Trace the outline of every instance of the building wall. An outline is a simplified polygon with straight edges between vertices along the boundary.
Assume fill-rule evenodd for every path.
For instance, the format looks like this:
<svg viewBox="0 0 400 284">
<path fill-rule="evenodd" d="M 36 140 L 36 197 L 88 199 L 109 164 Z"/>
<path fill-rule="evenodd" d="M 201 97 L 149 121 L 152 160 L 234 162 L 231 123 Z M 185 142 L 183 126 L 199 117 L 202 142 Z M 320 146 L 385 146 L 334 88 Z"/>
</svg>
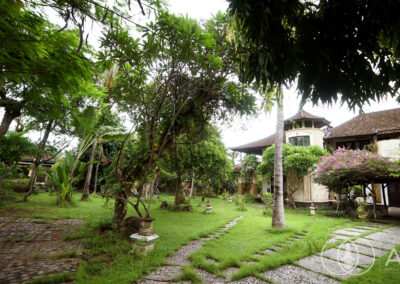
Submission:
<svg viewBox="0 0 400 284">
<path fill-rule="evenodd" d="M 286 143 L 289 143 L 289 138 L 299 136 L 310 136 L 310 145 L 315 145 L 319 146 L 323 149 L 323 138 L 325 134 L 325 132 L 317 128 L 296 128 L 298 129 L 294 129 L 286 131 Z"/>
<path fill-rule="evenodd" d="M 300 187 L 293 195 L 295 201 L 304 202 L 324 202 L 328 201 L 328 189 L 325 187 L 320 185 L 313 182 L 310 174 L 304 178 L 303 182 Z M 286 131 L 286 143 L 289 143 L 289 138 L 299 136 L 310 136 L 310 145 L 314 145 L 319 146 L 323 149 L 323 139 L 325 132 L 317 128 L 299 128 Z"/>
<path fill-rule="evenodd" d="M 387 157 L 393 160 L 397 160 L 399 158 L 400 148 L 400 140 L 398 139 L 388 139 L 390 140 L 385 140 L 377 141 L 376 144 L 377 153 L 385 157 Z"/>
<path fill-rule="evenodd" d="M 317 184 L 312 181 L 312 175 L 307 175 L 309 176 L 304 177 L 303 182 L 300 186 L 300 187 L 293 195 L 295 201 L 302 202 L 325 202 L 329 201 L 328 190 L 327 188 L 321 185 Z"/>
</svg>

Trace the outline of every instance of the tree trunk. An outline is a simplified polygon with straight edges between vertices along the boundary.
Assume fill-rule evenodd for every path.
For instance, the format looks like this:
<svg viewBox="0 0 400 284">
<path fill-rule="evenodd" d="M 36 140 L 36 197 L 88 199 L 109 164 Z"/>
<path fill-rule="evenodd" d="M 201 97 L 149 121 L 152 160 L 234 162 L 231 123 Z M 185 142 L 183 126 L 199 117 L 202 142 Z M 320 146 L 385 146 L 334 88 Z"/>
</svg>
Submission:
<svg viewBox="0 0 400 284">
<path fill-rule="evenodd" d="M 275 139 L 275 144 L 274 167 L 274 202 L 272 222 L 272 227 L 282 228 L 286 227 L 284 212 L 283 187 L 283 178 L 282 159 L 284 122 L 283 121 L 283 95 L 281 90 L 279 86 L 277 93 L 277 125 Z"/>
<path fill-rule="evenodd" d="M 372 210 L 373 215 L 373 219 L 377 219 L 376 204 L 376 195 L 375 191 L 374 184 L 371 184 L 372 191 L 373 205 L 373 212 Z"/>
<path fill-rule="evenodd" d="M 336 211 L 337 215 L 339 210 L 339 209 L 342 197 L 342 195 L 340 191 L 338 201 Z"/>
<path fill-rule="evenodd" d="M 127 205 L 126 201 L 122 200 L 117 198 L 118 199 L 115 199 L 114 211 L 113 222 L 117 224 L 120 228 L 120 225 L 124 219 L 126 215 L 127 211 Z M 125 196 L 123 197 L 126 198 L 128 197 L 124 195 L 126 194 L 124 193 L 121 194 Z"/>
<path fill-rule="evenodd" d="M 35 184 L 37 179 L 38 172 L 38 168 L 41 162 L 42 156 L 48 140 L 48 138 L 53 126 L 53 120 L 50 120 L 47 125 L 46 128 L 45 132 L 42 139 L 39 144 L 39 153 L 36 157 L 34 163 L 34 165 L 28 186 L 29 186 L 29 189 L 25 196 L 24 195 L 23 201 L 26 201 L 29 196 L 33 193 Z"/>
<path fill-rule="evenodd" d="M 89 163 L 90 163 L 88 167 L 87 174 L 85 181 L 84 187 L 81 199 L 83 202 L 83 200 L 87 200 L 89 195 L 93 168 L 93 163 L 95 155 L 95 151 L 97 146 L 97 137 L 92 144 L 91 154 L 89 159 Z"/>
<path fill-rule="evenodd" d="M 174 204 L 175 208 L 180 207 L 178 206 L 186 201 L 182 188 L 181 179 L 181 178 L 182 177 L 178 176 L 177 181 L 177 183 L 175 193 Z"/>
<path fill-rule="evenodd" d="M 5 112 L 2 119 L 0 127 L 0 136 L 4 136 L 7 133 L 10 126 L 13 120 L 21 115 L 21 110 L 19 105 L 18 107 L 16 103 L 12 103 L 10 104 L 5 106 Z"/>
<path fill-rule="evenodd" d="M 193 173 L 192 177 L 191 186 L 189 197 L 190 198 L 194 197 L 193 196 L 193 194 L 194 184 L 195 174 Z"/>
<path fill-rule="evenodd" d="M 99 168 L 101 157 L 102 148 L 100 144 L 99 151 L 98 160 L 96 165 L 95 176 L 94 185 L 94 189 L 93 194 L 96 194 L 97 193 L 97 189 L 98 175 Z"/>
<path fill-rule="evenodd" d="M 4 177 L 0 176 L 0 204 L 2 202 L 3 196 L 4 194 L 2 186 L 3 178 Z"/>
</svg>

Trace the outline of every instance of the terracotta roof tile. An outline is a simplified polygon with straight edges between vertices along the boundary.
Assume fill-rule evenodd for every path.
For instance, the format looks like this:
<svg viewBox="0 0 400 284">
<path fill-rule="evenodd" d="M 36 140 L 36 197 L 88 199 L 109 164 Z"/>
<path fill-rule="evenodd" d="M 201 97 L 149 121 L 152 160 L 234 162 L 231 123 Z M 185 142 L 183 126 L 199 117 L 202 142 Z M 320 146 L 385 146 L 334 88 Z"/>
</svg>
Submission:
<svg viewBox="0 0 400 284">
<path fill-rule="evenodd" d="M 380 135 L 394 133 L 400 133 L 400 108 L 395 109 L 386 110 L 359 115 L 348 121 L 340 125 L 329 130 L 327 134 L 324 139 L 329 140 L 329 139 L 347 137 L 359 136 L 376 135 Z"/>
</svg>

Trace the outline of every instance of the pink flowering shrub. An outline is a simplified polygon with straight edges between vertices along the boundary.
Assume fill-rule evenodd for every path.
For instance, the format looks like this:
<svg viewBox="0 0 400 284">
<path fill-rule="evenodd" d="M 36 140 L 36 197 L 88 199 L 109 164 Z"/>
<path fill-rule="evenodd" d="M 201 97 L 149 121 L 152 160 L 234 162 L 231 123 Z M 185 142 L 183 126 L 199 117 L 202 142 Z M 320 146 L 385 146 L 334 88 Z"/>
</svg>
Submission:
<svg viewBox="0 0 400 284">
<path fill-rule="evenodd" d="M 397 163 L 391 161 L 387 158 L 373 153 L 366 150 L 347 150 L 344 148 L 340 148 L 327 157 L 322 157 L 322 161 L 318 163 L 314 178 L 315 182 L 326 186 L 330 189 L 336 192 L 341 193 L 353 185 L 367 183 L 375 179 L 390 176 L 393 171 L 397 168 Z"/>
</svg>

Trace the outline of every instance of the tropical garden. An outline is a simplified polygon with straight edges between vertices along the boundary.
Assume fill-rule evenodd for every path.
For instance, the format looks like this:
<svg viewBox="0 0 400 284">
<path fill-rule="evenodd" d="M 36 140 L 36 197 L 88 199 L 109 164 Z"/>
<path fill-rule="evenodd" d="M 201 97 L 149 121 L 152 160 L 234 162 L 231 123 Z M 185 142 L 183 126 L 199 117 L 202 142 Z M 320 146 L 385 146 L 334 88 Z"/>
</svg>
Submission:
<svg viewBox="0 0 400 284">
<path fill-rule="evenodd" d="M 0 2 L 0 65 L 0 211 L 1 283 L 133 283 L 187 282 L 287 283 L 289 275 L 299 275 L 298 283 L 344 282 L 355 283 L 384 282 L 395 283 L 400 276 L 400 265 L 391 260 L 393 251 L 399 250 L 400 237 L 397 226 L 354 218 L 353 214 L 378 218 L 375 197 L 372 207 L 358 200 L 361 186 L 376 180 L 399 177 L 398 162 L 383 157 L 369 150 L 326 149 L 316 146 L 296 146 L 283 143 L 283 100 L 285 87 L 296 85 L 303 105 L 309 101 L 315 104 L 330 104 L 337 101 L 352 109 L 387 96 L 397 97 L 399 88 L 398 77 L 400 65 L 398 51 L 400 26 L 397 20 L 398 3 L 391 1 L 350 2 L 346 1 L 229 1 L 229 8 L 202 21 L 171 13 L 164 1 L 5 0 Z M 260 158 L 249 154 L 240 161 L 223 143 L 219 125 L 257 115 L 260 97 L 265 111 L 277 107 L 277 120 L 274 146 L 268 147 Z M 394 234 L 394 242 L 373 244 L 380 257 L 364 252 L 360 256 L 375 260 L 367 265 L 357 263 L 352 272 L 342 275 L 321 269 L 313 258 L 327 250 L 340 250 L 343 244 L 372 239 L 367 236 Z M 306 175 L 341 197 L 334 207 L 319 208 L 312 214 L 309 208 L 297 208 L 294 197 Z M 235 165 L 242 163 L 241 175 L 251 177 L 256 175 L 273 181 L 272 193 L 262 191 L 262 185 L 257 186 L 258 196 L 239 195 Z"/>
</svg>

